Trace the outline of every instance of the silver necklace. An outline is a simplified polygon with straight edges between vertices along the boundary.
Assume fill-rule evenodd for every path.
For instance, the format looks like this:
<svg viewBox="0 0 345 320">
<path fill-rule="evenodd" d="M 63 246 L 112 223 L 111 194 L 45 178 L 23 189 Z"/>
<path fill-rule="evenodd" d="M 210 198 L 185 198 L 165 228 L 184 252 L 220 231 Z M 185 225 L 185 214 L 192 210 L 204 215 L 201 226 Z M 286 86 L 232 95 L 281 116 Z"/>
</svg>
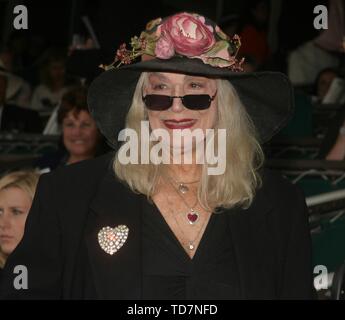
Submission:
<svg viewBox="0 0 345 320">
<path fill-rule="evenodd" d="M 199 231 L 194 239 L 190 240 L 187 240 L 187 246 L 184 241 L 182 243 L 188 250 L 192 251 L 195 249 L 196 245 L 195 243 L 198 239 L 203 229 L 204 231 L 206 224 L 206 223 L 208 219 L 205 219 L 205 220 Z M 175 214 L 173 213 L 172 206 L 170 208 L 170 212 L 173 216 L 174 219 L 177 226 L 180 230 L 184 238 L 184 239 L 188 239 L 185 234 L 178 221 Z M 169 199 L 168 202 L 169 204 Z"/>
<path fill-rule="evenodd" d="M 189 206 L 189 205 L 182 195 L 183 194 L 180 194 L 170 179 L 170 178 L 171 177 L 167 176 L 168 181 L 171 185 L 175 191 L 182 200 L 185 205 L 188 209 L 188 211 L 184 213 L 184 215 L 190 225 L 194 225 L 195 224 L 199 221 L 200 213 L 196 210 L 194 209 L 196 206 L 198 202 L 197 196 L 195 203 L 194 202 L 193 206 Z"/>
<path fill-rule="evenodd" d="M 175 181 L 174 182 L 178 187 L 177 186 L 178 191 L 182 194 L 186 194 L 189 190 L 188 186 L 186 185 L 191 184 L 193 184 L 198 182 L 201 180 L 190 181 L 192 182 L 187 182 L 177 181 L 174 177 L 167 174 L 171 180 Z"/>
</svg>

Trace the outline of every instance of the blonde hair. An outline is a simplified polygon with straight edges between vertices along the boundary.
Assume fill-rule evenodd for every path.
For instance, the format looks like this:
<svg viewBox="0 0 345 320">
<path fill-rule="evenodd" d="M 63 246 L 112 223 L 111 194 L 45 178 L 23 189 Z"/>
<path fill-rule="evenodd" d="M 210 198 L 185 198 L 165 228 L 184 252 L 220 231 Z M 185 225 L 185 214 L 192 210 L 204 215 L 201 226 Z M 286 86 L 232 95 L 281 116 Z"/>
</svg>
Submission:
<svg viewBox="0 0 345 320">
<path fill-rule="evenodd" d="M 39 178 L 39 173 L 35 171 L 18 171 L 7 174 L 0 179 L 0 191 L 5 189 L 12 188 L 18 188 L 22 190 L 27 193 L 31 200 L 32 201 L 34 197 L 35 192 Z M 6 255 L 2 252 L 0 246 L 0 268 L 4 268 L 3 267 L 6 261 Z"/>
<path fill-rule="evenodd" d="M 6 261 L 6 258 L 5 254 L 1 251 L 1 247 L 0 250 L 0 268 L 1 270 L 4 266 Z"/>
<path fill-rule="evenodd" d="M 236 91 L 229 81 L 221 79 L 216 79 L 217 85 L 218 119 L 215 129 L 226 129 L 226 169 L 223 175 L 207 175 L 207 164 L 202 164 L 201 182 L 198 189 L 198 201 L 205 209 L 212 210 L 222 207 L 231 208 L 238 205 L 244 208 L 248 208 L 253 200 L 256 189 L 261 186 L 262 182 L 258 171 L 264 162 L 264 157 L 254 125 L 241 102 Z M 119 179 L 127 184 L 132 191 L 146 195 L 150 200 L 154 194 L 156 185 L 158 181 L 161 165 L 147 164 L 122 164 L 118 158 L 118 150 L 113 163 L 113 167 L 115 174 Z M 142 89 L 148 78 L 147 73 L 143 73 L 138 81 L 133 97 L 132 103 L 126 118 L 126 128 L 132 128 L 138 133 L 140 146 L 140 134 L 141 128 L 140 121 L 149 119 L 142 98 Z"/>
</svg>

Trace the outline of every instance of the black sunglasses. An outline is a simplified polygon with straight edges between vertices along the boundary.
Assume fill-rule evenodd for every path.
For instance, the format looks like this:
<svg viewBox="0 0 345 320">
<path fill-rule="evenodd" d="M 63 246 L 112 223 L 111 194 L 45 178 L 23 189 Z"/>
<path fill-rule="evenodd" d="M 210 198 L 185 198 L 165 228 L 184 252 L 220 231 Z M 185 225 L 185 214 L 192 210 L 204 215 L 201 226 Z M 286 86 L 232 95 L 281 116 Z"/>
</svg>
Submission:
<svg viewBox="0 0 345 320">
<path fill-rule="evenodd" d="M 154 111 L 161 111 L 169 109 L 172 106 L 174 98 L 180 98 L 184 106 L 189 109 L 194 110 L 204 110 L 209 108 L 217 93 L 217 90 L 212 97 L 206 94 L 199 94 L 180 96 L 169 96 L 165 95 L 149 94 L 145 96 L 141 96 L 147 108 Z"/>
</svg>

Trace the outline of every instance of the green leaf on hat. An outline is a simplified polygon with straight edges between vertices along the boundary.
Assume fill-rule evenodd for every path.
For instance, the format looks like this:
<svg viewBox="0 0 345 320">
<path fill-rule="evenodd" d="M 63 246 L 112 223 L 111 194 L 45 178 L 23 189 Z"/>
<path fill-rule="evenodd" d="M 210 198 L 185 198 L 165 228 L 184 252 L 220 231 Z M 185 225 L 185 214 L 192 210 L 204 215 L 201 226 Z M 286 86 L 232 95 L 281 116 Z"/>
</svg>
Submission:
<svg viewBox="0 0 345 320">
<path fill-rule="evenodd" d="M 221 41 L 216 42 L 214 46 L 209 50 L 205 53 L 204 54 L 205 56 L 212 57 L 217 55 L 217 53 L 223 50 L 228 48 L 229 46 L 229 42 L 223 40 L 219 40 Z"/>
</svg>

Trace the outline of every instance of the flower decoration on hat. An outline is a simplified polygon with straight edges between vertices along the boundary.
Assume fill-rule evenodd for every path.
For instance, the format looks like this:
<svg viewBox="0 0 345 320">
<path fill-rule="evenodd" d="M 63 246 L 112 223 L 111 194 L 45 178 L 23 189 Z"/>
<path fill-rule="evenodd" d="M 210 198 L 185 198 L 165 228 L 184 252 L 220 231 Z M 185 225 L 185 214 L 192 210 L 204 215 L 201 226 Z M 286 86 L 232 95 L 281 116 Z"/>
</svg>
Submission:
<svg viewBox="0 0 345 320">
<path fill-rule="evenodd" d="M 130 64 L 140 56 L 143 61 L 156 58 L 166 60 L 176 56 L 185 57 L 193 59 L 201 59 L 204 63 L 214 67 L 227 68 L 233 71 L 242 71 L 243 58 L 240 62 L 236 58 L 237 53 L 241 45 L 239 36 L 236 35 L 231 39 L 216 25 L 211 21 L 200 15 L 183 12 L 169 17 L 163 20 L 160 18 L 150 21 L 139 37 L 136 36 L 132 38 L 130 43 L 131 49 L 128 49 L 125 43 L 120 46 L 116 53 L 114 61 L 111 65 L 100 65 L 106 70 L 117 68 L 122 65 Z"/>
</svg>

